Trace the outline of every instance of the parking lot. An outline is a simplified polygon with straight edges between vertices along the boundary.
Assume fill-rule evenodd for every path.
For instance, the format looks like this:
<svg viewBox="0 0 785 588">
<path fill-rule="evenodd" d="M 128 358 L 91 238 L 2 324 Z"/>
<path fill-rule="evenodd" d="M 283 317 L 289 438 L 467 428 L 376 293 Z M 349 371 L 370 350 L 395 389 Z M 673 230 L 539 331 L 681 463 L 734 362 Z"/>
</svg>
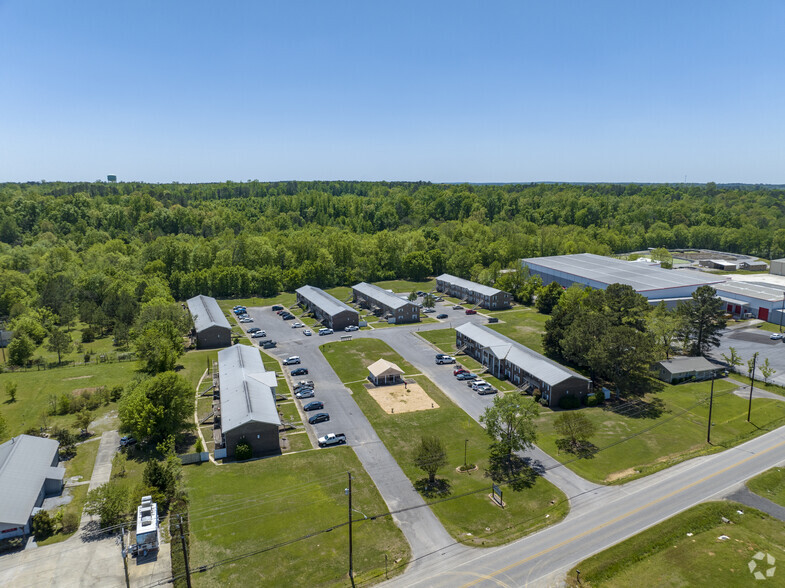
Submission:
<svg viewBox="0 0 785 588">
<path fill-rule="evenodd" d="M 771 332 L 753 328 L 731 330 L 727 329 L 722 333 L 720 346 L 712 352 L 711 357 L 723 362 L 722 354 L 729 354 L 729 348 L 733 347 L 741 357 L 744 363 L 739 369 L 746 374 L 746 363 L 757 351 L 758 355 L 758 365 L 768 359 L 771 366 L 778 371 L 769 379 L 773 383 L 785 386 L 785 340 L 770 340 Z M 762 377 L 760 372 L 756 369 L 756 379 Z"/>
</svg>

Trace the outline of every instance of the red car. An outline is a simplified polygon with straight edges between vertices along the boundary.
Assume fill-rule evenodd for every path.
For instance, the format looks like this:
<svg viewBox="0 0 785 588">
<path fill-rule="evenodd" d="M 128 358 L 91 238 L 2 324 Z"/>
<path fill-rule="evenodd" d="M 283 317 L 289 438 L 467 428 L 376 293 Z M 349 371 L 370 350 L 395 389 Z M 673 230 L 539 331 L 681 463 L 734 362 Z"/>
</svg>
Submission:
<svg viewBox="0 0 785 588">
<path fill-rule="evenodd" d="M 477 314 L 476 310 L 472 309 L 466 309 L 465 312 L 466 315 L 472 315 Z"/>
<path fill-rule="evenodd" d="M 453 373 L 454 376 L 456 376 L 462 373 L 466 373 L 468 371 L 459 365 L 458 367 L 454 368 Z"/>
</svg>

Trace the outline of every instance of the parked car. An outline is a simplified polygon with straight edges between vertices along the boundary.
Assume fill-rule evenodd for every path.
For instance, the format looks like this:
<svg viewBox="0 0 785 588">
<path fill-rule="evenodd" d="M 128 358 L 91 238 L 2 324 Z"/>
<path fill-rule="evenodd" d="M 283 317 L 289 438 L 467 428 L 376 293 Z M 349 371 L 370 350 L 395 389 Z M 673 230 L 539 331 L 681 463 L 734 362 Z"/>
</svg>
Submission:
<svg viewBox="0 0 785 588">
<path fill-rule="evenodd" d="M 464 368 L 465 367 L 460 366 L 456 366 L 453 371 L 453 375 L 456 376 L 462 373 L 466 373 L 469 371 Z"/>
<path fill-rule="evenodd" d="M 469 372 L 462 372 L 464 373 L 460 373 L 456 376 L 458 380 L 472 380 L 478 377 L 474 374 Z"/>
<path fill-rule="evenodd" d="M 460 310 L 464 308 L 460 305 L 454 305 L 453 308 L 453 310 Z"/>
<path fill-rule="evenodd" d="M 785 338 L 785 335 L 784 335 L 780 333 L 773 333 L 770 337 L 771 340 L 780 340 L 784 338 Z"/>
<path fill-rule="evenodd" d="M 283 365 L 289 365 L 300 364 L 300 360 L 301 361 L 299 356 L 291 356 L 289 357 L 283 361 Z"/>
<path fill-rule="evenodd" d="M 330 335 L 334 333 L 333 329 L 329 328 L 321 328 L 319 331 L 319 335 L 322 336 L 326 335 Z"/>
<path fill-rule="evenodd" d="M 259 332 L 262 330 L 258 327 L 252 327 L 247 330 L 247 332 L 250 334 L 257 333 L 255 332 Z"/>
<path fill-rule="evenodd" d="M 250 317 L 247 317 L 240 319 L 239 323 L 250 323 L 254 322 L 254 319 Z"/>
<path fill-rule="evenodd" d="M 317 413 L 308 419 L 309 424 L 315 424 L 323 422 L 326 422 L 330 420 L 329 413 Z"/>
<path fill-rule="evenodd" d="M 296 382 L 295 386 L 298 387 L 308 387 L 313 388 L 315 383 L 311 380 L 301 380 L 297 382 Z"/>
<path fill-rule="evenodd" d="M 318 443 L 319 447 L 328 447 L 326 446 L 345 444 L 346 442 L 346 438 L 345 434 L 341 433 L 336 434 L 334 433 L 330 433 L 322 437 L 318 438 Z"/>
<path fill-rule="evenodd" d="M 309 329 L 305 329 L 303 332 L 304 335 L 306 336 L 310 336 L 312 335 L 312 331 Z"/>
<path fill-rule="evenodd" d="M 253 332 L 251 336 L 251 338 L 263 338 L 267 336 L 266 332 L 263 330 L 258 330 L 254 332 Z"/>
<path fill-rule="evenodd" d="M 286 315 L 282 315 L 283 320 L 292 320 L 296 317 L 294 315 L 290 314 L 284 314 Z"/>
<path fill-rule="evenodd" d="M 357 331 L 359 330 L 359 326 L 355 325 L 349 325 L 343 330 L 346 332 L 350 332 Z"/>
<path fill-rule="evenodd" d="M 275 314 L 281 315 L 285 312 L 288 312 L 284 310 L 286 309 L 281 308 L 275 312 L 277 313 Z"/>
<path fill-rule="evenodd" d="M 299 322 L 296 322 L 291 325 L 291 328 L 301 328 L 305 326 L 305 325 Z"/>
<path fill-rule="evenodd" d="M 422 291 L 418 291 L 415 293 L 419 296 L 425 296 L 426 294 L 426 293 Z"/>
<path fill-rule="evenodd" d="M 324 408 L 324 406 L 323 402 L 319 401 L 313 401 L 308 403 L 303 406 L 303 410 L 305 411 L 320 410 Z"/>
<path fill-rule="evenodd" d="M 425 313 L 431 313 L 435 312 L 435 309 L 433 308 L 424 308 L 423 311 Z"/>
<path fill-rule="evenodd" d="M 435 360 L 436 365 L 448 364 L 452 364 L 456 363 L 456 359 L 448 355 L 442 354 L 437 354 Z"/>
<path fill-rule="evenodd" d="M 480 378 L 478 378 L 468 383 L 469 387 L 475 390 L 483 386 L 489 385 L 486 381 Z"/>
<path fill-rule="evenodd" d="M 310 388 L 306 388 L 295 392 L 294 394 L 297 399 L 310 398 L 315 396 L 314 390 Z"/>
<path fill-rule="evenodd" d="M 284 307 L 280 305 L 273 305 L 272 307 L 272 311 L 283 311 L 284 309 Z"/>
<path fill-rule="evenodd" d="M 477 393 L 480 395 L 487 395 L 496 394 L 497 390 L 488 384 L 487 386 L 484 386 L 477 389 Z"/>
<path fill-rule="evenodd" d="M 441 313 L 436 316 L 437 319 L 444 319 L 448 318 L 448 315 L 444 313 Z"/>
<path fill-rule="evenodd" d="M 436 296 L 434 300 L 438 302 L 440 302 L 444 300 L 443 297 L 439 296 Z"/>
<path fill-rule="evenodd" d="M 473 309 L 466 309 L 465 312 L 466 315 L 472 315 L 477 314 L 477 311 Z"/>
<path fill-rule="evenodd" d="M 268 341 L 264 341 L 260 342 L 260 346 L 261 346 L 265 349 L 275 348 L 277 344 L 276 343 L 275 341 L 269 340 Z"/>
<path fill-rule="evenodd" d="M 308 375 L 308 369 L 304 367 L 300 367 L 295 369 L 291 371 L 291 376 L 297 376 Z"/>
<path fill-rule="evenodd" d="M 488 323 L 498 323 L 499 320 L 498 317 L 489 317 L 488 319 Z"/>
<path fill-rule="evenodd" d="M 131 436 L 125 436 L 120 439 L 120 445 L 124 447 L 126 446 L 130 446 L 136 443 L 137 442 L 135 438 Z"/>
</svg>

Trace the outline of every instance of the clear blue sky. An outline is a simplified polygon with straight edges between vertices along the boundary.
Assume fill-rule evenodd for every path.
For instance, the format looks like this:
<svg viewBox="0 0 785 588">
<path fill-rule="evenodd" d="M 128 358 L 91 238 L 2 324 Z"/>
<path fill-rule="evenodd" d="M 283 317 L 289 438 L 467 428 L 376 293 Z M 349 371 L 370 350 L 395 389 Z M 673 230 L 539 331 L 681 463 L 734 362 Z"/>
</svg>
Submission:
<svg viewBox="0 0 785 588">
<path fill-rule="evenodd" d="M 265 2 L 0 0 L 0 181 L 101 179 L 116 173 L 120 180 L 193 181 L 312 179 L 420 180 L 454 182 L 615 181 L 784 183 L 785 174 L 785 2 L 779 1 L 510 1 L 295 1 Z"/>
</svg>

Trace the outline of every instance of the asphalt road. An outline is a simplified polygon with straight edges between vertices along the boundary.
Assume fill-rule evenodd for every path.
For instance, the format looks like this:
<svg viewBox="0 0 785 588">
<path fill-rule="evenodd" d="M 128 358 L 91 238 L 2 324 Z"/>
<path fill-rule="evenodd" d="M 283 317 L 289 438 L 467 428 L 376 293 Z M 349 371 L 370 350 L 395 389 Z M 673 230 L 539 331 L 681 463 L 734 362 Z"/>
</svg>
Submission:
<svg viewBox="0 0 785 588">
<path fill-rule="evenodd" d="M 770 340 L 770 332 L 754 328 L 726 330 L 721 335 L 720 346 L 711 352 L 711 357 L 723 362 L 722 354 L 729 355 L 729 348 L 734 347 L 745 363 L 740 368 L 746 375 L 746 361 L 752 357 L 755 352 L 759 353 L 758 360 L 759 364 L 768 359 L 771 366 L 777 370 L 770 381 L 777 384 L 785 386 L 785 340 Z M 762 378 L 760 372 L 756 369 L 756 378 Z"/>
</svg>

